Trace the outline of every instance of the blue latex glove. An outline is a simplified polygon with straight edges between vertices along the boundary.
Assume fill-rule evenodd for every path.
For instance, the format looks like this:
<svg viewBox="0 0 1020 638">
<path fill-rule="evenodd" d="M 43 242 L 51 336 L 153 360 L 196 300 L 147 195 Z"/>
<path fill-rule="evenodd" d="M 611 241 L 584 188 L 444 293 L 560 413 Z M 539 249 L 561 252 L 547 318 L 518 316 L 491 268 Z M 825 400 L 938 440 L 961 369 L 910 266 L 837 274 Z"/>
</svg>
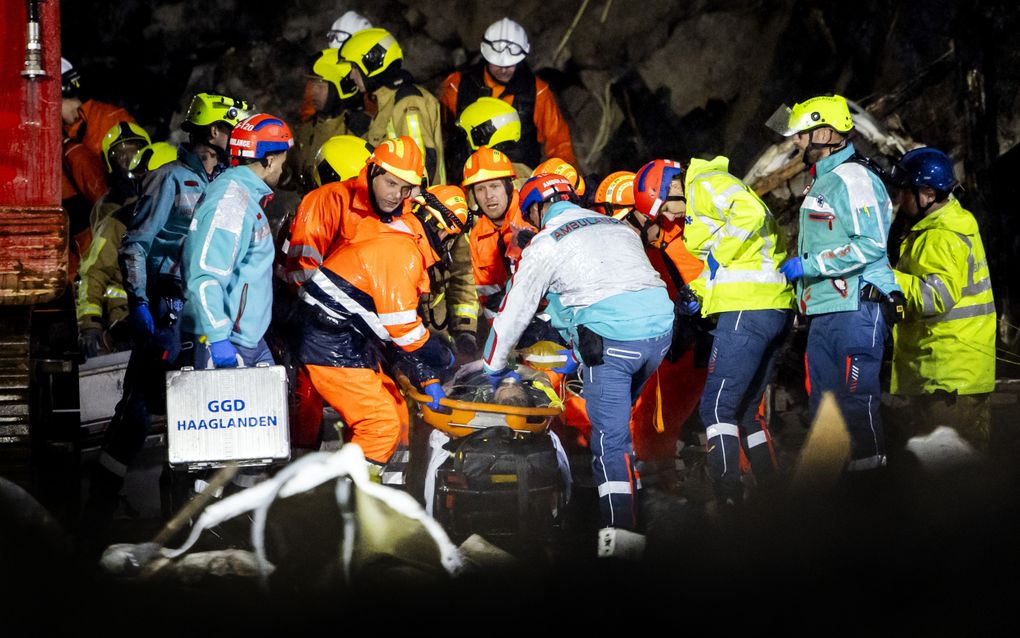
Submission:
<svg viewBox="0 0 1020 638">
<path fill-rule="evenodd" d="M 786 261 L 780 266 L 779 270 L 788 280 L 792 282 L 804 275 L 804 271 L 801 257 L 792 257 Z"/>
<path fill-rule="evenodd" d="M 423 392 L 429 396 L 432 400 L 427 404 L 431 409 L 436 410 L 440 408 L 440 399 L 445 398 L 446 396 L 441 384 L 437 379 L 432 381 L 423 386 Z"/>
<path fill-rule="evenodd" d="M 706 263 L 710 271 L 710 279 L 714 279 L 719 266 L 718 262 L 711 253 L 709 253 L 706 260 Z"/>
<path fill-rule="evenodd" d="M 488 378 L 491 385 L 494 390 L 498 387 L 500 383 L 503 379 L 510 378 L 515 380 L 519 383 L 521 382 L 521 378 L 515 371 L 508 369 L 504 369 L 504 370 L 493 372 L 486 370 L 485 373 Z"/>
<path fill-rule="evenodd" d="M 209 347 L 212 360 L 216 368 L 236 368 L 238 365 L 238 352 L 235 346 L 228 340 L 222 340 L 220 341 L 212 342 Z"/>
<path fill-rule="evenodd" d="M 155 332 L 154 320 L 146 302 L 140 302 L 130 308 L 130 319 L 132 327 L 136 335 L 147 338 L 152 336 Z"/>
<path fill-rule="evenodd" d="M 701 307 L 700 301 L 695 293 L 686 285 L 679 290 L 679 296 L 677 303 L 682 314 L 687 315 L 695 315 L 700 311 Z"/>
<path fill-rule="evenodd" d="M 566 361 L 562 367 L 553 367 L 552 371 L 566 375 L 572 374 L 577 370 L 579 365 L 578 362 L 574 356 L 572 349 L 567 349 L 561 350 L 558 353 L 566 356 Z"/>
</svg>

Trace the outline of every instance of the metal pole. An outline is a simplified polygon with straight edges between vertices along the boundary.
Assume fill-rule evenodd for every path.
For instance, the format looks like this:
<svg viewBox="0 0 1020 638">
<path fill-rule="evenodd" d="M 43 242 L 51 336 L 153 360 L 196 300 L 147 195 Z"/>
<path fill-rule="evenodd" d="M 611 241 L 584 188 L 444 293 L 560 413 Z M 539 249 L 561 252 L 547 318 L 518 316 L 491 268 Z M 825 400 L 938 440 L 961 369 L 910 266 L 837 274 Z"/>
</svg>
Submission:
<svg viewBox="0 0 1020 638">
<path fill-rule="evenodd" d="M 43 57 L 42 42 L 40 37 L 39 0 L 27 0 L 27 31 L 24 67 L 21 76 L 30 80 L 40 78 L 45 78 L 47 74 L 42 65 Z"/>
</svg>

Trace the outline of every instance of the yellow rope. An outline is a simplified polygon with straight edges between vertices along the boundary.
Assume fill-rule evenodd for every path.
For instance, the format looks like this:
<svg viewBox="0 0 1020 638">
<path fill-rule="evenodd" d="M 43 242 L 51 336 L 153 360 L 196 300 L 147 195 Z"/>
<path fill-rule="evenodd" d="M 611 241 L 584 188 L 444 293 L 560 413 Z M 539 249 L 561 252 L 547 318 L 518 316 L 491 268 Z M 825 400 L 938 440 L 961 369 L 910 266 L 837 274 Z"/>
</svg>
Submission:
<svg viewBox="0 0 1020 638">
<path fill-rule="evenodd" d="M 566 45 L 576 27 L 579 23 L 583 15 L 586 10 L 590 0 L 583 0 L 583 1 L 571 24 L 561 40 L 554 54 L 553 58 L 554 62 L 558 59 L 559 55 Z"/>
</svg>

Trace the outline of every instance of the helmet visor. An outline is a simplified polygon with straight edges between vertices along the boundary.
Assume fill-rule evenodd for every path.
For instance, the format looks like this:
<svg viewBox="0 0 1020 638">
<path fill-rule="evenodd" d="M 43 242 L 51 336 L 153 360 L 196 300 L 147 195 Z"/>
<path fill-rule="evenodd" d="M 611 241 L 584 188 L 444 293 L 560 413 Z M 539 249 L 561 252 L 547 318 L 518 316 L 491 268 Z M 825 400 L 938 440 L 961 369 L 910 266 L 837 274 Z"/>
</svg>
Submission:
<svg viewBox="0 0 1020 638">
<path fill-rule="evenodd" d="M 335 48 L 339 49 L 342 45 L 345 42 L 350 38 L 352 34 L 343 30 L 331 30 L 327 32 L 326 40 L 330 48 Z"/>
<path fill-rule="evenodd" d="M 785 137 L 791 136 L 800 130 L 792 127 L 791 122 L 792 108 L 784 103 L 774 112 L 766 122 L 765 126 Z"/>
</svg>

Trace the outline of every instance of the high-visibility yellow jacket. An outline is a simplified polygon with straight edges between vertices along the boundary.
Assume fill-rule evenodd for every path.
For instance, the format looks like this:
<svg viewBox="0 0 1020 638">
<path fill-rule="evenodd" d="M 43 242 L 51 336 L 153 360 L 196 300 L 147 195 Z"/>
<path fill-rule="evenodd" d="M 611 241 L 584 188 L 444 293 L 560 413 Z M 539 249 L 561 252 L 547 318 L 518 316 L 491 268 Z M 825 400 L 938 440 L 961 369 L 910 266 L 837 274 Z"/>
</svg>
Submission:
<svg viewBox="0 0 1020 638">
<path fill-rule="evenodd" d="M 728 171 L 728 158 L 720 156 L 710 160 L 692 159 L 685 178 L 685 192 L 688 207 L 683 239 L 689 251 L 700 260 L 709 263 L 709 254 L 719 265 L 713 276 L 709 266 L 689 285 L 701 297 L 704 316 L 727 311 L 793 308 L 794 299 L 792 288 L 778 268 L 786 256 L 784 243 L 777 224 L 767 207 L 757 195 Z"/>
<path fill-rule="evenodd" d="M 92 242 L 80 266 L 79 273 L 81 280 L 79 284 L 76 305 L 76 312 L 79 329 L 93 328 L 102 329 L 110 326 L 126 318 L 128 311 L 127 295 L 123 285 L 122 275 L 118 262 L 118 252 L 126 227 L 119 214 L 110 214 L 100 221 L 94 229 Z M 129 205 L 133 210 L 133 203 Z"/>
<path fill-rule="evenodd" d="M 430 185 L 446 183 L 439 102 L 433 95 L 419 86 L 406 79 L 394 87 L 384 86 L 374 91 L 371 96 L 377 110 L 364 137 L 374 148 L 384 140 L 409 135 L 417 142 L 424 156 Z"/>
<path fill-rule="evenodd" d="M 996 315 L 986 256 L 975 217 L 952 198 L 943 206 L 916 223 L 901 246 L 899 259 L 894 272 L 907 300 L 907 318 L 894 326 L 894 346 L 891 388 L 893 393 L 914 395 L 942 390 L 962 394 L 993 392 L 995 381 Z"/>
</svg>

